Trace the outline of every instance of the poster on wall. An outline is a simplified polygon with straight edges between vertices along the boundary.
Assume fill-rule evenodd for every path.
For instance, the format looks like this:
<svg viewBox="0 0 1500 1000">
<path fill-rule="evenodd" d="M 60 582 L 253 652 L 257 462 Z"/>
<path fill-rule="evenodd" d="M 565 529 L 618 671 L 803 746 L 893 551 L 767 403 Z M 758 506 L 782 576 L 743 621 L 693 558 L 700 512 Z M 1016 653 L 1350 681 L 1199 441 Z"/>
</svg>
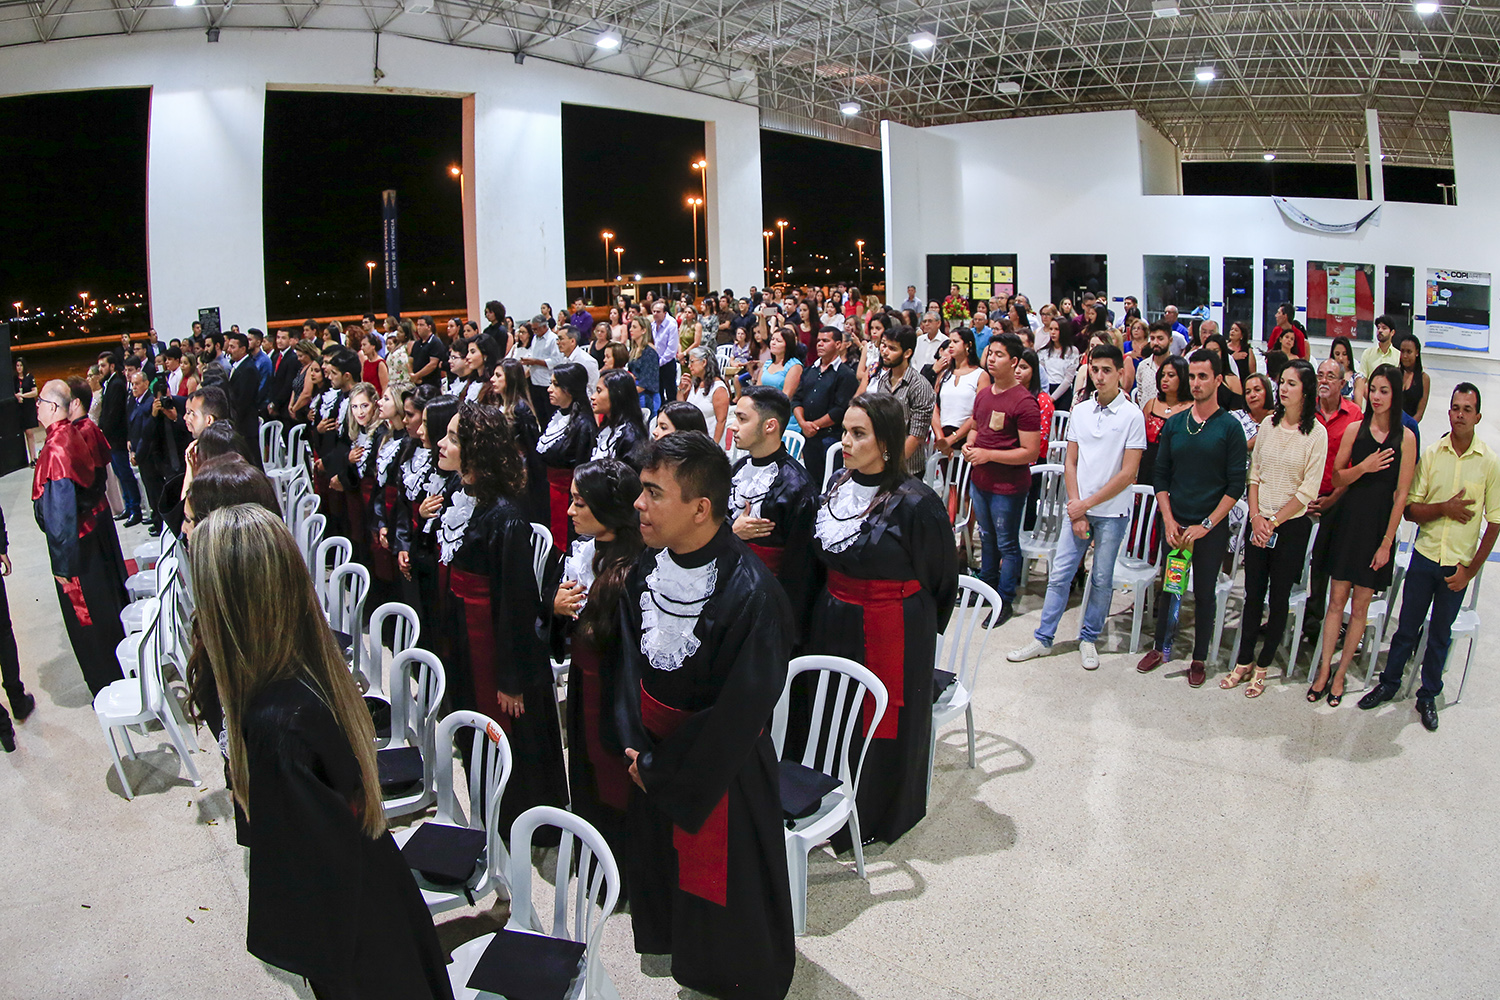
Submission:
<svg viewBox="0 0 1500 1000">
<path fill-rule="evenodd" d="M 1484 352 L 1489 351 L 1490 321 L 1490 296 L 1491 274 L 1487 273 L 1441 269 L 1428 269 L 1426 303 L 1427 336 L 1424 343 L 1429 346 Z"/>
<path fill-rule="evenodd" d="M 1310 261 L 1307 265 L 1307 302 L 1306 323 L 1308 336 L 1329 338 L 1343 336 L 1355 340 L 1374 340 L 1374 265 Z"/>
<path fill-rule="evenodd" d="M 966 304 L 970 313 L 978 303 L 985 303 L 994 295 L 1013 296 L 1016 291 L 1015 278 L 1016 254 L 936 254 L 927 256 L 927 285 L 926 294 L 929 301 L 938 304 L 945 302 L 952 293 L 953 286 L 958 286 L 958 295 Z"/>
</svg>

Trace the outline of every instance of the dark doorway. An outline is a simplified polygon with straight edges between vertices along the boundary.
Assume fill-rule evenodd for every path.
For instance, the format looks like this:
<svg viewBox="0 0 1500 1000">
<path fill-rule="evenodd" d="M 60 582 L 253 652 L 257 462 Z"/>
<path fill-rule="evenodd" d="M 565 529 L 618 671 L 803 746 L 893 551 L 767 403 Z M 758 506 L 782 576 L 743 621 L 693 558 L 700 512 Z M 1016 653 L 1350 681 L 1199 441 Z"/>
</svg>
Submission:
<svg viewBox="0 0 1500 1000">
<path fill-rule="evenodd" d="M 1107 254 L 1052 254 L 1051 259 L 1051 302 L 1061 305 L 1063 298 L 1071 298 L 1075 312 L 1081 313 L 1081 298 L 1087 291 L 1101 297 L 1107 297 Z"/>
<path fill-rule="evenodd" d="M 1295 262 L 1291 259 L 1276 259 L 1268 258 L 1263 260 L 1263 340 L 1268 344 L 1276 324 L 1276 312 L 1281 305 L 1293 302 L 1295 279 L 1294 270 Z"/>
<path fill-rule="evenodd" d="M 1383 313 L 1396 317 L 1401 323 L 1399 331 L 1409 333 L 1414 329 L 1415 270 L 1410 267 L 1384 266 L 1384 300 Z"/>
<path fill-rule="evenodd" d="M 1166 305 L 1176 305 L 1181 323 L 1187 324 L 1192 317 L 1207 318 L 1210 299 L 1209 256 L 1145 255 L 1144 260 L 1144 272 L 1146 289 L 1145 318 L 1149 323 L 1162 319 Z"/>
<path fill-rule="evenodd" d="M 1223 262 L 1223 331 L 1226 335 L 1231 324 L 1238 322 L 1242 324 L 1248 340 L 1253 338 L 1254 288 L 1254 258 L 1226 257 Z"/>
</svg>

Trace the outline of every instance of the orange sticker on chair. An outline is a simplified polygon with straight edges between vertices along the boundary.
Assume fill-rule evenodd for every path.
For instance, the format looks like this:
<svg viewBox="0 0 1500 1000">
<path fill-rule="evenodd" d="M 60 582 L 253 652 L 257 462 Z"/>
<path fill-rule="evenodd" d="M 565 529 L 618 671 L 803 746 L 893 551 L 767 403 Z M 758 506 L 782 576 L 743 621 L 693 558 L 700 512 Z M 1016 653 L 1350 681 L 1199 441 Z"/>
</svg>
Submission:
<svg viewBox="0 0 1500 1000">
<path fill-rule="evenodd" d="M 486 733 L 489 739 L 494 743 L 498 745 L 501 741 L 501 729 L 492 721 L 487 723 L 486 728 Z"/>
</svg>

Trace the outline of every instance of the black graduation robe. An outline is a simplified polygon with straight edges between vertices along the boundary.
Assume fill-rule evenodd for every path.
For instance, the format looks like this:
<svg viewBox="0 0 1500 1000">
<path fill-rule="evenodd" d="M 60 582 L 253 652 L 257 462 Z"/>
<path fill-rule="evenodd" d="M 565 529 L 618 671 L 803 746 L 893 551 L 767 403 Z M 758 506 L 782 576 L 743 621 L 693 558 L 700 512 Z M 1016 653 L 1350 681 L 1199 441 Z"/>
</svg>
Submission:
<svg viewBox="0 0 1500 1000">
<path fill-rule="evenodd" d="M 326 517 L 325 538 L 341 534 L 352 539 L 347 513 L 347 484 L 345 491 L 333 490 L 330 485 L 334 478 L 343 476 L 347 470 L 350 442 L 345 432 L 348 401 L 348 393 L 331 388 L 316 396 L 309 407 L 309 439 L 315 462 L 314 491 L 322 498 L 320 509 Z M 318 431 L 317 424 L 330 417 L 337 421 L 336 426 L 330 431 Z"/>
<path fill-rule="evenodd" d="M 640 472 L 642 452 L 650 442 L 649 432 L 635 422 L 622 419 L 617 425 L 606 424 L 600 428 L 590 456 L 591 460 L 610 458 L 620 460 Z"/>
<path fill-rule="evenodd" d="M 422 624 L 418 647 L 442 654 L 438 638 L 441 628 L 439 587 L 437 569 L 436 529 L 440 518 L 423 519 L 418 512 L 422 501 L 431 495 L 444 495 L 450 476 L 437 469 L 435 452 L 408 439 L 398 471 L 399 493 L 392 519 L 393 530 L 388 530 L 393 556 L 405 551 L 409 556 L 410 577 L 396 575 L 399 599 L 417 611 Z M 453 478 L 455 491 L 458 476 Z"/>
<path fill-rule="evenodd" d="M 775 524 L 771 534 L 746 545 L 767 564 L 786 592 L 793 611 L 793 621 L 799 624 L 805 620 L 811 593 L 809 587 L 812 571 L 811 537 L 817 490 L 805 467 L 794 460 L 784 446 L 764 460 L 745 456 L 733 467 L 729 508 L 731 521 L 741 515 L 747 502 L 751 503 L 751 516 L 770 519 Z M 757 488 L 752 471 L 772 464 L 778 468 L 774 479 L 766 489 Z"/>
<path fill-rule="evenodd" d="M 75 425 L 63 418 L 50 425 L 34 471 L 32 497 L 36 522 L 46 535 L 51 575 L 67 582 L 55 584 L 65 628 L 85 680 L 94 696 L 123 675 L 115 651 L 124 634 L 119 615 L 128 601 L 118 565 L 118 541 L 112 550 L 98 527 L 101 514 L 97 514 L 97 495 L 92 491 L 96 478 L 92 448 Z"/>
<path fill-rule="evenodd" d="M 569 417 L 564 410 L 557 413 L 553 419 L 566 420 L 566 425 L 559 435 L 549 439 L 545 428 L 535 448 L 545 466 L 549 495 L 547 523 L 555 543 L 560 549 L 566 549 L 573 536 L 571 521 L 567 514 L 569 503 L 573 469 L 590 459 L 598 430 L 597 425 L 589 414 L 581 410 L 575 410 Z"/>
<path fill-rule="evenodd" d="M 793 977 L 795 951 L 777 760 L 768 728 L 784 684 L 791 645 L 788 604 L 769 571 L 724 524 L 709 546 L 673 560 L 682 568 L 716 563 L 716 584 L 692 630 L 700 645 L 675 670 L 659 670 L 642 651 L 642 601 L 659 552 L 647 549 L 631 573 L 622 605 L 616 734 L 625 746 L 641 751 L 637 766 L 647 791 L 633 785 L 628 813 L 630 845 L 628 884 L 636 950 L 643 954 L 669 954 L 676 982 L 718 997 L 782 998 Z M 661 705 L 676 727 L 665 724 Z"/>
<path fill-rule="evenodd" d="M 513 499 L 503 498 L 479 505 L 462 489 L 453 494 L 438 531 L 440 570 L 444 604 L 442 632 L 449 702 L 454 709 L 474 709 L 494 719 L 508 735 L 515 765 L 500 808 L 501 829 L 508 831 L 513 820 L 527 809 L 540 804 L 567 808 L 568 798 L 562 741 L 548 650 L 549 608 L 545 615 L 532 563 L 532 528 Z M 525 710 L 517 719 L 500 711 L 497 692 L 522 696 Z"/>
<path fill-rule="evenodd" d="M 309 980 L 319 998 L 452 998 L 445 961 L 432 921 L 412 875 L 388 831 L 372 841 L 357 821 L 363 801 L 358 763 L 329 709 L 301 679 L 274 681 L 252 699 L 242 720 L 250 790 L 247 950 L 257 958 Z"/>
<path fill-rule="evenodd" d="M 550 502 L 547 478 L 547 467 L 537 450 L 537 444 L 541 431 L 534 411 L 528 402 L 521 400 L 516 403 L 511 419 L 512 430 L 525 461 L 527 477 L 527 494 L 525 502 L 525 511 L 530 521 L 548 525 L 550 517 Z"/>
<path fill-rule="evenodd" d="M 957 559 L 945 506 L 932 490 L 911 479 L 865 518 L 852 544 L 833 553 L 814 535 L 813 548 L 819 570 L 805 652 L 836 655 L 867 665 L 880 677 L 883 665 L 894 668 L 884 677 L 890 699 L 882 726 L 870 742 L 861 777 L 857 804 L 863 838 L 893 842 L 925 816 L 936 638 L 951 617 L 957 594 Z M 894 615 L 896 604 L 845 601 L 830 593 L 831 589 L 847 594 L 837 583 L 839 573 L 860 585 L 872 581 L 914 584 L 912 593 L 899 598 L 899 621 Z M 847 827 L 833 842 L 840 851 L 849 846 Z M 899 672 L 900 686 L 887 677 Z M 877 651 L 876 663 L 866 650 Z M 788 746 L 798 745 L 789 733 Z"/>
</svg>

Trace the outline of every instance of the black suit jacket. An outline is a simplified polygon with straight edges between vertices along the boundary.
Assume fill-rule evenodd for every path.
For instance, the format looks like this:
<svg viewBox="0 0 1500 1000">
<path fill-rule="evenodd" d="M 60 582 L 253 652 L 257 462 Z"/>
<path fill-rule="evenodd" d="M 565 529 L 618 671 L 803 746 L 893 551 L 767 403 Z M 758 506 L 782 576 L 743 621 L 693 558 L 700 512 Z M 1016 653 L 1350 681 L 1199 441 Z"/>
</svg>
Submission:
<svg viewBox="0 0 1500 1000">
<path fill-rule="evenodd" d="M 258 439 L 259 419 L 259 406 L 258 402 L 260 379 L 259 372 L 252 358 L 247 355 L 231 373 L 226 387 L 235 428 L 244 439 L 251 463 L 260 468 Z"/>
<path fill-rule="evenodd" d="M 124 376 L 118 372 L 111 375 L 102 388 L 102 398 L 98 425 L 113 450 L 123 450 L 127 448 L 128 436 L 127 392 Z"/>
<path fill-rule="evenodd" d="M 288 423 L 287 410 L 291 399 L 295 377 L 301 367 L 296 351 L 289 348 L 283 352 L 272 352 L 271 357 L 273 369 L 268 384 L 267 401 L 276 408 L 272 418 Z M 278 353 L 281 357 L 278 363 Z"/>
</svg>

